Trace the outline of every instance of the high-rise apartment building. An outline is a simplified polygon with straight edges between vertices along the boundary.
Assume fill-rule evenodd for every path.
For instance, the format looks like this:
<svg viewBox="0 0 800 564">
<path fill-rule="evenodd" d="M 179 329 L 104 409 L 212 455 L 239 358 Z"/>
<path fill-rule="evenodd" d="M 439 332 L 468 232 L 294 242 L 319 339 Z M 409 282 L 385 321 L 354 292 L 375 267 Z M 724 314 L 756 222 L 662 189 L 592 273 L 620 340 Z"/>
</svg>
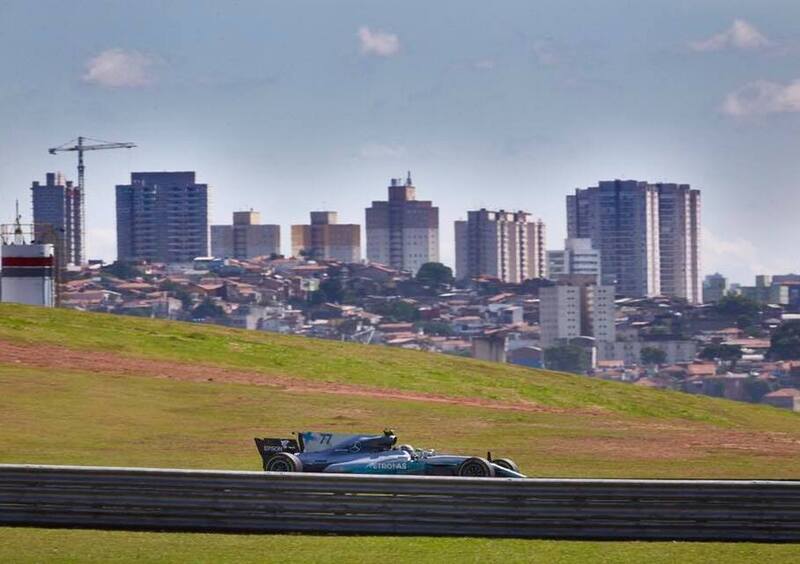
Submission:
<svg viewBox="0 0 800 564">
<path fill-rule="evenodd" d="M 280 225 L 260 224 L 260 212 L 250 211 L 233 212 L 233 225 L 211 225 L 211 253 L 214 257 L 225 258 L 248 259 L 261 256 L 268 256 L 280 253 Z"/>
<path fill-rule="evenodd" d="M 384 264 L 396 269 L 408 271 L 415 274 L 424 263 L 439 261 L 439 216 L 437 207 L 432 206 L 432 202 L 416 200 L 416 189 L 409 174 L 405 182 L 401 179 L 392 179 L 388 191 L 389 201 L 373 201 L 372 206 L 366 209 L 367 260 Z"/>
<path fill-rule="evenodd" d="M 542 220 L 532 221 L 529 213 L 523 212 L 490 211 L 485 209 L 468 211 L 468 219 L 455 222 L 456 277 L 460 279 L 466 279 L 482 275 L 494 276 L 507 283 L 519 283 L 527 279 L 545 277 L 544 251 L 545 229 Z"/>
<path fill-rule="evenodd" d="M 569 238 L 591 238 L 594 247 L 601 252 L 601 266 L 604 283 L 616 285 L 619 294 L 632 297 L 653 296 L 660 294 L 660 277 L 658 218 L 658 194 L 655 187 L 644 182 L 615 180 L 599 182 L 598 186 L 585 189 L 576 189 L 575 194 L 567 196 L 567 212 L 568 234 Z"/>
<path fill-rule="evenodd" d="M 86 264 L 85 243 L 84 201 L 81 189 L 70 181 L 66 181 L 62 173 L 47 173 L 44 186 L 35 180 L 31 185 L 35 239 L 39 243 L 53 244 L 58 267 L 62 268 L 68 264 L 81 265 Z"/>
<path fill-rule="evenodd" d="M 598 186 L 576 190 L 574 195 L 567 196 L 568 234 L 570 238 L 590 238 L 594 247 L 600 251 L 603 283 L 615 284 L 620 295 L 633 297 L 666 296 L 684 298 L 693 303 L 699 302 L 699 265 L 700 197 L 699 190 L 691 190 L 688 185 L 656 184 L 632 180 L 599 181 Z"/>
<path fill-rule="evenodd" d="M 182 172 L 135 172 L 131 174 L 131 184 L 116 186 L 117 237 L 117 255 L 119 261 L 140 261 L 173 263 L 188 262 L 199 256 L 207 256 L 209 251 L 208 200 L 208 185 L 195 183 L 195 171 Z"/>
<path fill-rule="evenodd" d="M 690 303 L 701 303 L 701 298 L 699 235 L 700 225 L 700 191 L 683 184 L 657 183 L 659 203 L 660 281 L 662 295 L 686 299 Z"/>
<path fill-rule="evenodd" d="M 542 347 L 551 347 L 578 337 L 594 337 L 600 347 L 604 343 L 612 343 L 616 340 L 615 317 L 615 286 L 597 284 L 594 275 L 572 275 L 563 277 L 556 285 L 540 288 L 539 292 L 540 304 L 540 339 Z"/>
<path fill-rule="evenodd" d="M 300 224 L 291 226 L 292 245 L 292 254 L 297 257 L 302 254 L 313 259 L 322 259 L 337 260 L 349 263 L 361 261 L 361 229 L 359 224 L 339 224 L 337 212 L 331 211 L 311 211 L 309 225 Z"/>
<path fill-rule="evenodd" d="M 718 302 L 726 293 L 728 289 L 728 283 L 726 278 L 718 272 L 705 277 L 703 284 L 703 303 L 711 303 Z"/>
<path fill-rule="evenodd" d="M 601 283 L 601 263 L 600 252 L 592 246 L 591 239 L 575 239 L 567 238 L 564 243 L 564 250 L 547 251 L 547 276 L 555 281 L 567 276 L 574 274 L 593 276 L 597 283 Z"/>
</svg>

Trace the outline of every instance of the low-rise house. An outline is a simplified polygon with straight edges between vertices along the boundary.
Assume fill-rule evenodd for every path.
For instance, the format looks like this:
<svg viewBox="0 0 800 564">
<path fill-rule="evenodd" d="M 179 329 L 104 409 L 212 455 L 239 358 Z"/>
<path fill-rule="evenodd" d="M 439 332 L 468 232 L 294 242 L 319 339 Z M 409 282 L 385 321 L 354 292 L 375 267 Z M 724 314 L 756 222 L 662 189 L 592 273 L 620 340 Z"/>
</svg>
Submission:
<svg viewBox="0 0 800 564">
<path fill-rule="evenodd" d="M 122 302 L 122 297 L 120 293 L 114 291 L 103 289 L 90 290 L 71 292 L 62 292 L 60 295 L 60 305 L 64 307 L 89 311 L 106 311 L 110 308 L 114 307 Z"/>
<path fill-rule="evenodd" d="M 454 318 L 451 323 L 454 333 L 464 336 L 471 335 L 479 335 L 483 330 L 486 324 L 481 317 L 472 315 L 473 316 L 463 316 Z"/>
</svg>

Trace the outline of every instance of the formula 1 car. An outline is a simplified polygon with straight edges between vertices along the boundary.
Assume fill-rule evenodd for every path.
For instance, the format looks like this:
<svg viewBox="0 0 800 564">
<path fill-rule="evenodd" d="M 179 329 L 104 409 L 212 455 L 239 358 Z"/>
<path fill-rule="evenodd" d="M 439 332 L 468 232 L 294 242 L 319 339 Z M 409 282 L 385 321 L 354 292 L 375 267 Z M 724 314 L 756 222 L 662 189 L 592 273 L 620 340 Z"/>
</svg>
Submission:
<svg viewBox="0 0 800 564">
<path fill-rule="evenodd" d="M 274 472 L 309 472 L 375 474 L 458 476 L 471 477 L 501 477 L 524 478 L 517 466 L 512 460 L 505 458 L 492 459 L 490 452 L 486 458 L 446 454 L 440 454 L 433 450 L 418 449 L 406 444 L 396 446 L 397 438 L 393 431 L 387 430 L 381 435 L 371 435 L 303 432 L 297 433 L 297 439 L 256 438 L 255 442 L 263 461 L 263 470 Z"/>
</svg>

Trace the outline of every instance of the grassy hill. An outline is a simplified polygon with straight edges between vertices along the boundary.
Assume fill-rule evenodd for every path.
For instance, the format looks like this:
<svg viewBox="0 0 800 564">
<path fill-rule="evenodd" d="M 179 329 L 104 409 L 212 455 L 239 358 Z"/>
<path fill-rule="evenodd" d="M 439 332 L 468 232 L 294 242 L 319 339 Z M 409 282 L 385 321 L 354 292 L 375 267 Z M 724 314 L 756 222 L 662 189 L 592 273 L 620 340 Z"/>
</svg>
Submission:
<svg viewBox="0 0 800 564">
<path fill-rule="evenodd" d="M 632 477 L 795 477 L 800 476 L 800 416 L 776 409 L 449 356 L 184 323 L 0 304 L 0 460 L 19 462 L 117 464 L 257 469 L 260 463 L 251 443 L 253 436 L 307 429 L 379 431 L 385 427 L 395 427 L 404 442 L 481 453 L 488 448 L 515 457 L 530 475 Z"/>
<path fill-rule="evenodd" d="M 800 476 L 800 416 L 780 410 L 447 356 L 189 324 L 0 304 L 0 462 L 248 469 L 261 468 L 252 440 L 253 436 L 280 436 L 296 430 L 379 431 L 385 427 L 395 427 L 402 441 L 419 446 L 479 454 L 488 450 L 516 459 L 525 473 L 535 476 L 793 478 Z M 28 544 L 37 544 L 40 561 L 50 546 L 67 558 L 91 554 L 92 538 L 114 546 L 112 553 L 126 560 L 139 557 L 132 539 L 178 558 L 183 546 L 201 546 L 192 558 L 221 551 L 239 537 L 206 535 L 189 542 L 184 535 L 150 535 L 0 529 L 0 560 L 7 560 Z M 452 556 L 467 548 L 508 561 L 526 561 L 533 546 L 544 554 L 592 558 L 607 550 L 633 560 L 652 559 L 656 553 L 685 559 L 694 554 L 711 554 L 711 545 L 682 545 L 687 552 L 667 552 L 661 543 L 639 544 L 537 543 L 470 540 L 426 540 L 413 541 Z M 262 541 L 312 555 L 341 544 L 340 540 L 273 536 Z M 359 539 L 359 546 L 388 551 L 387 539 Z M 737 557 L 764 552 L 738 545 Z M 237 546 L 255 548 L 261 543 L 242 540 Z M 236 556 L 246 560 L 254 555 L 244 548 Z M 784 549 L 776 546 L 772 558 L 780 559 Z"/>
</svg>

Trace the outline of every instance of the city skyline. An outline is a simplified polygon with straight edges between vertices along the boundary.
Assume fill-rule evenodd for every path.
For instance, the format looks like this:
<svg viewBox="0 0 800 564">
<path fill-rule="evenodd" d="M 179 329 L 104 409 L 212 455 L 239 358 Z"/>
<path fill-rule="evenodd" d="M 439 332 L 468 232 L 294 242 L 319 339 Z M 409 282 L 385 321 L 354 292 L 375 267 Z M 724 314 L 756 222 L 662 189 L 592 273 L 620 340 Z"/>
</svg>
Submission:
<svg viewBox="0 0 800 564">
<path fill-rule="evenodd" d="M 265 223 L 301 224 L 313 209 L 338 209 L 341 223 L 364 223 L 363 207 L 382 196 L 386 179 L 411 168 L 423 194 L 442 210 L 441 227 L 465 218 L 468 209 L 523 209 L 544 220 L 551 243 L 566 238 L 562 197 L 577 187 L 612 178 L 691 184 L 704 192 L 703 274 L 720 271 L 733 281 L 746 282 L 759 273 L 796 271 L 797 256 L 782 251 L 793 235 L 791 211 L 800 201 L 793 188 L 798 171 L 793 158 L 799 124 L 793 60 L 799 38 L 791 23 L 800 7 L 791 2 L 653 6 L 627 6 L 625 13 L 598 6 L 536 6 L 510 1 L 501 12 L 477 4 L 454 15 L 451 5 L 423 5 L 383 6 L 349 2 L 309 9 L 244 2 L 221 13 L 212 3 L 139 6 L 49 3 L 43 20 L 40 7 L 8 1 L 0 7 L 0 18 L 16 23 L 0 36 L 0 68 L 8 78 L 0 87 L 0 117 L 7 126 L 0 135 L 0 198 L 27 202 L 30 181 L 54 170 L 75 179 L 73 155 L 48 156 L 45 150 L 79 134 L 134 141 L 140 147 L 122 154 L 87 155 L 87 256 L 114 259 L 113 189 L 132 170 L 196 170 L 212 188 L 211 223 L 224 223 L 236 209 L 259 209 Z M 441 261 L 454 265 L 453 240 L 443 231 Z M 283 252 L 289 253 L 289 237 L 283 236 Z M 466 45 L 456 40 L 465 34 L 473 39 Z M 56 48 L 67 40 L 74 49 Z"/>
</svg>

